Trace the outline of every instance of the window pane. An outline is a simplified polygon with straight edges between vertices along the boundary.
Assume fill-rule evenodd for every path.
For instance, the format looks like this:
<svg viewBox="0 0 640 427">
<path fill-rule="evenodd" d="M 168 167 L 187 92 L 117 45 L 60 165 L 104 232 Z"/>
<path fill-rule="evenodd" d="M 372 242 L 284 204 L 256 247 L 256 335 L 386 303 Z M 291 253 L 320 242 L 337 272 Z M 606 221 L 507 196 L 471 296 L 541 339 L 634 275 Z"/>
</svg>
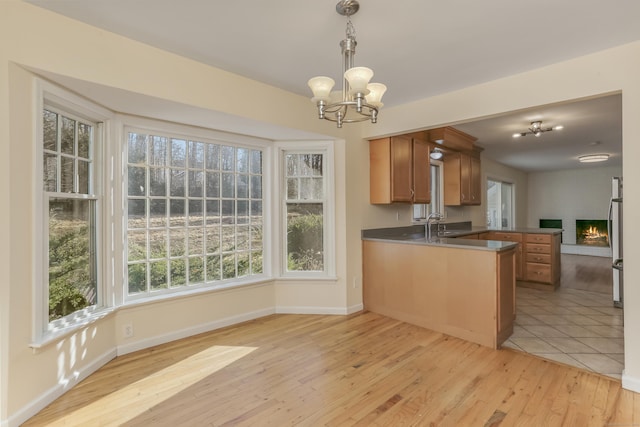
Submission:
<svg viewBox="0 0 640 427">
<path fill-rule="evenodd" d="M 142 260 L 146 259 L 147 253 L 147 233 L 145 229 L 140 231 L 128 231 L 128 261 L 133 261 Z"/>
<path fill-rule="evenodd" d="M 263 258 L 262 251 L 253 251 L 251 254 L 251 273 L 254 274 L 262 274 L 263 272 Z"/>
<path fill-rule="evenodd" d="M 146 170 L 144 167 L 140 167 L 128 166 L 128 196 L 141 196 L 145 195 L 146 175 Z"/>
<path fill-rule="evenodd" d="M 143 134 L 129 133 L 128 149 L 127 158 L 128 163 L 133 164 L 143 164 L 146 159 L 146 144 L 147 136 Z"/>
<path fill-rule="evenodd" d="M 290 178 L 288 179 L 287 180 L 287 199 L 291 200 L 292 199 L 298 199 L 299 197 L 299 182 L 298 178 Z"/>
<path fill-rule="evenodd" d="M 142 199 L 128 199 L 128 204 L 127 208 L 128 210 L 127 225 L 129 229 L 140 229 L 146 227 L 146 201 Z"/>
<path fill-rule="evenodd" d="M 220 146 L 213 144 L 206 144 L 206 169 L 213 170 L 220 170 Z"/>
<path fill-rule="evenodd" d="M 235 224 L 236 220 L 235 213 L 235 200 L 222 200 L 222 224 Z"/>
<path fill-rule="evenodd" d="M 286 175 L 289 176 L 297 176 L 299 175 L 298 170 L 298 155 L 296 154 L 288 154 L 285 156 L 286 160 Z"/>
<path fill-rule="evenodd" d="M 189 141 L 189 167 L 196 169 L 202 169 L 204 166 L 204 144 L 201 142 Z"/>
<path fill-rule="evenodd" d="M 150 157 L 149 164 L 155 166 L 167 166 L 167 149 L 168 139 L 164 137 L 154 136 L 153 135 L 150 150 Z"/>
<path fill-rule="evenodd" d="M 167 226 L 167 204 L 166 200 L 162 199 L 151 199 L 150 202 L 150 209 L 149 226 L 154 228 Z"/>
<path fill-rule="evenodd" d="M 175 197 L 185 197 L 185 171 L 182 169 L 170 169 L 170 196 Z"/>
<path fill-rule="evenodd" d="M 221 169 L 224 171 L 234 171 L 234 151 L 235 151 L 233 147 L 225 146 L 221 146 Z"/>
<path fill-rule="evenodd" d="M 153 259 L 161 259 L 167 257 L 167 232 L 164 228 L 159 230 L 149 230 L 149 249 L 148 258 Z"/>
<path fill-rule="evenodd" d="M 252 225 L 251 228 L 251 246 L 253 249 L 262 247 L 262 237 L 263 235 L 262 230 L 262 226 L 261 224 L 259 225 Z"/>
<path fill-rule="evenodd" d="M 53 192 L 57 191 L 57 155 L 45 153 L 44 156 L 43 181 L 44 179 L 44 191 Z"/>
<path fill-rule="evenodd" d="M 204 282 L 205 278 L 204 263 L 204 257 L 189 257 L 189 284 L 195 284 Z"/>
<path fill-rule="evenodd" d="M 74 312 L 96 304 L 97 300 L 97 284 L 95 258 L 95 229 L 94 218 L 95 202 L 88 200 L 82 200 L 57 198 L 49 200 L 49 316 L 49 320 L 54 320 L 68 315 Z"/>
<path fill-rule="evenodd" d="M 89 171 L 90 165 L 88 161 L 78 160 L 78 190 L 77 188 L 79 194 L 86 194 L 86 195 L 90 194 L 89 181 Z"/>
<path fill-rule="evenodd" d="M 206 200 L 206 225 L 220 224 L 220 202 L 217 200 Z"/>
<path fill-rule="evenodd" d="M 191 228 L 188 233 L 189 237 L 189 243 L 188 241 L 189 249 L 189 255 L 200 255 L 204 253 L 204 248 L 203 244 L 204 240 L 204 230 L 201 228 Z"/>
<path fill-rule="evenodd" d="M 251 158 L 250 163 L 251 161 L 250 172 L 253 174 L 262 174 L 262 152 L 260 151 L 252 150 L 251 153 Z"/>
<path fill-rule="evenodd" d="M 166 196 L 166 177 L 167 169 L 163 168 L 149 168 L 149 174 L 150 196 Z"/>
<path fill-rule="evenodd" d="M 170 199 L 170 227 L 182 227 L 186 225 L 185 219 L 186 219 L 185 203 L 184 199 Z"/>
<path fill-rule="evenodd" d="M 208 227 L 206 230 L 206 253 L 209 254 L 218 253 L 220 250 L 220 237 L 221 231 L 219 227 Z"/>
<path fill-rule="evenodd" d="M 262 215 L 262 201 L 258 201 L 252 200 L 251 203 L 251 221 L 253 222 L 255 221 L 255 217 L 261 217 Z"/>
<path fill-rule="evenodd" d="M 166 260 L 150 262 L 150 274 L 151 278 L 150 285 L 151 290 L 155 290 L 164 289 L 168 288 L 167 279 L 167 265 L 168 265 Z"/>
<path fill-rule="evenodd" d="M 237 277 L 242 277 L 246 276 L 250 274 L 250 252 L 245 252 L 243 253 L 237 253 Z"/>
<path fill-rule="evenodd" d="M 203 197 L 204 176 L 202 171 L 189 171 L 189 197 Z"/>
<path fill-rule="evenodd" d="M 146 291 L 147 284 L 146 273 L 146 264 L 134 264 L 128 266 L 128 293 L 133 294 Z"/>
<path fill-rule="evenodd" d="M 249 176 L 247 175 L 238 175 L 237 178 L 237 198 L 248 198 L 249 196 Z"/>
<path fill-rule="evenodd" d="M 316 204 L 287 204 L 287 269 L 290 271 L 322 271 L 324 268 L 323 249 L 323 206 L 320 202 Z"/>
<path fill-rule="evenodd" d="M 61 146 L 61 152 L 65 154 L 75 155 L 75 135 L 76 121 L 69 118 L 63 116 L 62 119 Z"/>
<path fill-rule="evenodd" d="M 250 239 L 249 230 L 249 226 L 236 226 L 236 249 L 241 251 L 249 249 L 249 237 Z"/>
<path fill-rule="evenodd" d="M 72 193 L 75 191 L 74 184 L 74 180 L 75 170 L 74 166 L 75 162 L 73 158 L 65 157 L 61 157 L 61 173 L 60 180 L 61 178 L 60 192 L 65 193 Z"/>
<path fill-rule="evenodd" d="M 236 235 L 235 234 L 235 226 L 222 226 L 222 252 L 230 252 L 236 250 L 235 239 Z"/>
<path fill-rule="evenodd" d="M 220 255 L 215 255 L 206 257 L 206 281 L 219 281 L 221 278 L 221 268 Z"/>
<path fill-rule="evenodd" d="M 220 198 L 220 172 L 206 172 L 206 198 Z"/>
<path fill-rule="evenodd" d="M 186 284 L 186 259 L 174 259 L 176 260 L 171 260 L 170 264 L 171 270 L 171 287 L 177 287 L 182 286 Z"/>
<path fill-rule="evenodd" d="M 171 139 L 171 158 L 170 165 L 174 167 L 186 167 L 186 141 L 178 139 Z"/>
<path fill-rule="evenodd" d="M 174 257 L 178 257 L 186 255 L 186 229 L 181 228 L 179 229 L 171 229 L 169 232 L 170 246 L 170 256 Z"/>
<path fill-rule="evenodd" d="M 236 171 L 239 173 L 249 173 L 249 149 L 239 148 L 236 151 L 236 155 L 237 159 L 236 164 Z"/>
<path fill-rule="evenodd" d="M 250 197 L 254 199 L 261 199 L 262 197 L 262 177 L 258 175 L 254 175 L 252 176 L 251 177 L 251 184 Z"/>
<path fill-rule="evenodd" d="M 235 258 L 236 256 L 234 252 L 230 254 L 224 254 L 222 257 L 222 261 L 223 279 L 228 279 L 236 277 L 236 269 Z"/>
<path fill-rule="evenodd" d="M 203 226 L 203 219 L 204 215 L 203 208 L 203 204 L 202 200 L 189 200 L 189 226 Z"/>
<path fill-rule="evenodd" d="M 222 197 L 227 198 L 235 198 L 235 175 L 231 173 L 222 173 Z"/>
<path fill-rule="evenodd" d="M 57 146 L 58 124 L 57 122 L 58 116 L 56 113 L 50 111 L 44 110 L 43 115 L 43 148 L 46 150 L 57 151 Z"/>
<path fill-rule="evenodd" d="M 236 224 L 249 224 L 249 202 L 245 200 L 238 200 L 236 204 L 237 209 L 236 214 Z"/>
<path fill-rule="evenodd" d="M 90 148 L 92 127 L 86 124 L 82 123 L 78 123 L 78 151 L 77 155 L 82 158 L 89 159 L 90 157 Z"/>
</svg>

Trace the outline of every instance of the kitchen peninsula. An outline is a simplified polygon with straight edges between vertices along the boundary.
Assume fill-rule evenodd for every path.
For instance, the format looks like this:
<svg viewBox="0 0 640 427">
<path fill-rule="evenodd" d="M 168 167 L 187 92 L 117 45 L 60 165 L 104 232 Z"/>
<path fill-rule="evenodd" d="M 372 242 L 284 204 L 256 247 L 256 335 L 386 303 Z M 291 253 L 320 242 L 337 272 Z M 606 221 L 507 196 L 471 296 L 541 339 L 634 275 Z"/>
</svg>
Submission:
<svg viewBox="0 0 640 427">
<path fill-rule="evenodd" d="M 363 288 L 364 308 L 371 311 L 493 348 L 498 348 L 512 334 L 515 315 L 515 290 L 517 267 L 521 257 L 516 256 L 523 245 L 519 241 L 485 240 L 486 236 L 494 237 L 488 229 L 477 227 L 470 228 L 470 223 L 468 229 L 459 230 L 451 229 L 430 240 L 425 239 L 424 226 L 417 226 L 362 230 L 363 258 Z M 527 229 L 525 234 L 519 231 L 520 237 L 537 234 L 550 241 L 559 235 L 560 230 Z"/>
</svg>

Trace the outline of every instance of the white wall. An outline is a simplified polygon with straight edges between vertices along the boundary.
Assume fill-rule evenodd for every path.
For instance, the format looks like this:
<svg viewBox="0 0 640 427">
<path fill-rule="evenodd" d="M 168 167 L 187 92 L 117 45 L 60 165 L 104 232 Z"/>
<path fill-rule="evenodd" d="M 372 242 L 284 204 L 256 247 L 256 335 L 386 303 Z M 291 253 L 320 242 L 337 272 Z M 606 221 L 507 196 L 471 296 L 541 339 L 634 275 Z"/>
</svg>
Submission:
<svg viewBox="0 0 640 427">
<path fill-rule="evenodd" d="M 615 176 L 622 176 L 622 167 L 606 167 L 602 166 L 550 172 L 529 173 L 529 215 L 527 221 L 527 227 L 537 227 L 541 218 L 563 220 L 563 244 L 576 244 L 575 225 L 575 219 L 607 219 L 609 203 L 611 196 L 611 178 Z"/>
</svg>

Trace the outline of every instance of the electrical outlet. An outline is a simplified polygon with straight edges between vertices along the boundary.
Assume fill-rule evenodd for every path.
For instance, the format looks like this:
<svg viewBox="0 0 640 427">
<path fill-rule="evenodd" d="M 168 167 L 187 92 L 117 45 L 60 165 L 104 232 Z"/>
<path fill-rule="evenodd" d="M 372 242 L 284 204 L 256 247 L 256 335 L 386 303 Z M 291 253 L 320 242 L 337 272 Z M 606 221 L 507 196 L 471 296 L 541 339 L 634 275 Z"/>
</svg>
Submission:
<svg viewBox="0 0 640 427">
<path fill-rule="evenodd" d="M 134 333 L 133 326 L 131 323 L 128 323 L 123 325 L 123 337 L 125 338 L 129 338 L 133 337 Z"/>
</svg>

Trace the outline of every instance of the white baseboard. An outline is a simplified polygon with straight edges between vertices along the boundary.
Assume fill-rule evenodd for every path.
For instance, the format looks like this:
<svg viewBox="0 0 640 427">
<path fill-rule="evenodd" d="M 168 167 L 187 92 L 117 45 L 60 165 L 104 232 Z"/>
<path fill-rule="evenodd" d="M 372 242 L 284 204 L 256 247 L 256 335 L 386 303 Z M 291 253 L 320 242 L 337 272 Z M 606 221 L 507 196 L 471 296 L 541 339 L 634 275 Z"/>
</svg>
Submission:
<svg viewBox="0 0 640 427">
<path fill-rule="evenodd" d="M 626 375 L 625 371 L 623 370 L 621 381 L 622 383 L 622 387 L 627 390 L 634 391 L 632 392 L 640 393 L 640 378 L 637 378 Z"/>
<path fill-rule="evenodd" d="M 217 320 L 207 323 L 157 336 L 136 341 L 117 346 L 117 355 L 119 356 L 154 346 L 206 332 L 243 322 L 274 314 L 276 311 L 270 308 L 260 310 Z"/>
<path fill-rule="evenodd" d="M 561 253 L 563 254 L 586 255 L 590 256 L 611 257 L 611 249 L 608 247 L 596 247 L 583 245 L 561 244 Z"/>
<path fill-rule="evenodd" d="M 9 417 L 6 421 L 1 424 L 2 427 L 17 427 L 35 415 L 56 399 L 111 360 L 117 356 L 115 349 L 111 349 L 96 359 L 79 371 L 75 371 L 65 378 L 60 379 L 57 385 L 50 389 Z"/>
<path fill-rule="evenodd" d="M 326 307 L 304 306 L 284 306 L 276 307 L 276 313 L 281 314 L 310 314 L 333 315 L 345 315 L 354 313 L 363 310 L 363 303 L 348 307 Z"/>
</svg>

